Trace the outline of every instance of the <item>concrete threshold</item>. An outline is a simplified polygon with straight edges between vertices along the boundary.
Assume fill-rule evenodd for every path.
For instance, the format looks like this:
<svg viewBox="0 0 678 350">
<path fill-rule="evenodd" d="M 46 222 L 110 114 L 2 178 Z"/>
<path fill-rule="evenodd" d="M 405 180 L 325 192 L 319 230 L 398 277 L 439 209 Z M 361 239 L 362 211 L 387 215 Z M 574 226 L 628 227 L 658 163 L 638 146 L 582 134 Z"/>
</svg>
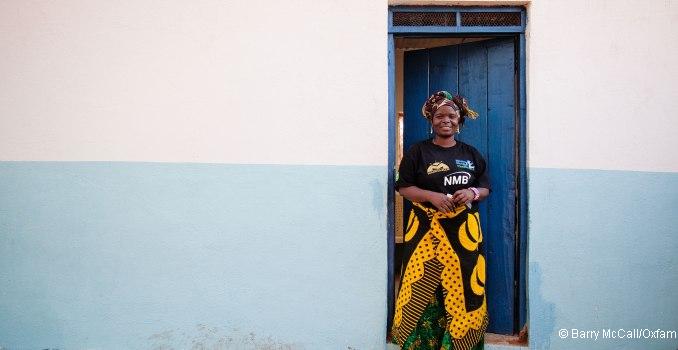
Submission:
<svg viewBox="0 0 678 350">
<path fill-rule="evenodd" d="M 516 336 L 510 336 L 487 333 L 485 336 L 484 350 L 529 350 L 527 343 L 520 343 L 517 341 L 518 337 Z M 387 343 L 386 350 L 400 350 L 399 345 L 391 343 Z"/>
</svg>

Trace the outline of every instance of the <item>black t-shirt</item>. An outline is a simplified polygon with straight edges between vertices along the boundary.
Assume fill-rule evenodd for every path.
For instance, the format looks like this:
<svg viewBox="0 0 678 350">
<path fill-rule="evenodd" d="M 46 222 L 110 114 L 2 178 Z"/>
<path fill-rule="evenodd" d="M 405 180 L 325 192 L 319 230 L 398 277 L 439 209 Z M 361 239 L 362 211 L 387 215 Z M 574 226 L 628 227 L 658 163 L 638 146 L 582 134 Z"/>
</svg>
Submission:
<svg viewBox="0 0 678 350">
<path fill-rule="evenodd" d="M 401 161 L 395 184 L 396 189 L 403 187 L 416 186 L 422 189 L 453 195 L 457 190 L 472 187 L 480 187 L 490 189 L 490 184 L 486 169 L 486 163 L 483 157 L 474 147 L 459 141 L 452 147 L 442 147 L 433 143 L 432 138 L 415 144 L 408 149 Z"/>
</svg>

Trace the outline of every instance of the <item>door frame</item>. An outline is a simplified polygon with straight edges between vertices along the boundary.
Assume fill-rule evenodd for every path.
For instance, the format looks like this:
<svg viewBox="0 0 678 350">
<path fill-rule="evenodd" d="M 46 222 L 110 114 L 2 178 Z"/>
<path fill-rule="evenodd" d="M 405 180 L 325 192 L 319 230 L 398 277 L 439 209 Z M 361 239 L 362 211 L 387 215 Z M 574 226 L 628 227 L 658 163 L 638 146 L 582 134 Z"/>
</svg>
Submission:
<svg viewBox="0 0 678 350">
<path fill-rule="evenodd" d="M 387 254 L 388 258 L 387 307 L 387 335 L 390 328 L 393 316 L 395 287 L 394 282 L 395 224 L 395 197 L 394 184 L 395 180 L 396 128 L 396 58 L 395 37 L 466 37 L 483 35 L 483 37 L 512 37 L 516 38 L 517 102 L 518 125 L 516 138 L 518 158 L 516 169 L 518 173 L 517 183 L 519 196 L 516 202 L 517 211 L 515 275 L 518 279 L 516 290 L 515 310 L 519 311 L 514 316 L 514 334 L 527 322 L 527 276 L 528 206 L 526 152 L 527 137 L 526 132 L 526 45 L 525 30 L 527 22 L 527 15 L 525 7 L 474 7 L 452 6 L 389 6 L 388 11 L 388 159 L 387 202 Z M 393 19 L 394 13 L 410 13 L 433 12 L 453 12 L 456 19 L 453 26 L 394 26 Z M 503 26 L 493 25 L 463 25 L 462 16 L 467 13 L 481 13 L 502 13 L 511 12 L 520 14 L 520 25 Z"/>
</svg>

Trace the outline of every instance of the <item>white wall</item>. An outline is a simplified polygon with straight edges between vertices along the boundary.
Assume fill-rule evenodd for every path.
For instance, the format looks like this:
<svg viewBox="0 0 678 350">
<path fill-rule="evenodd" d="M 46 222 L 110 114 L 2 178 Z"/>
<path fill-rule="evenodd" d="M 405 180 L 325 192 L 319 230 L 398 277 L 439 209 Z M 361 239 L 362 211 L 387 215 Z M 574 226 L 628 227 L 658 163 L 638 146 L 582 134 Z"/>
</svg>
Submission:
<svg viewBox="0 0 678 350">
<path fill-rule="evenodd" d="M 133 2 L 71 1 L 37 2 L 7 1 L 0 4 L 0 76 L 0 160 L 95 160 L 244 163 L 385 165 L 387 152 L 386 3 L 357 1 L 340 3 L 301 1 L 280 3 L 262 2 Z M 678 65 L 678 32 L 671 27 L 678 19 L 677 1 L 551 1 L 535 0 L 528 4 L 528 87 L 529 167 L 608 169 L 652 171 L 678 171 L 677 123 L 674 115 L 678 107 Z M 433 1 L 424 3 L 445 4 L 518 4 L 526 1 Z M 391 1 L 395 4 L 421 2 Z"/>
<path fill-rule="evenodd" d="M 533 1 L 529 9 L 528 62 L 529 166 L 536 167 L 678 172 L 678 120 L 675 115 L 678 110 L 678 64 L 678 31 L 674 28 L 678 20 L 678 1 L 546 1 Z"/>
<path fill-rule="evenodd" d="M 387 157 L 387 89 L 386 2 L 268 1 L 159 1 L 61 1 L 44 2 L 0 1 L 0 160 L 90 160 L 302 164 L 385 165 Z"/>
</svg>

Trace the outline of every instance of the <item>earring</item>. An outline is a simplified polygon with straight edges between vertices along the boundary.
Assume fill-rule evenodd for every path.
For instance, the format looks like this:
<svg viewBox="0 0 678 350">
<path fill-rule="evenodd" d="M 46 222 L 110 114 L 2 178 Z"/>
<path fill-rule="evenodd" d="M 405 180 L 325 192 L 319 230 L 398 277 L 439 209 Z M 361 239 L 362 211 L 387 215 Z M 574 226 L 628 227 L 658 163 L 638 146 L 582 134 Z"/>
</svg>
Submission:
<svg viewBox="0 0 678 350">
<path fill-rule="evenodd" d="M 430 132 L 429 132 L 431 136 L 433 136 L 433 132 L 432 125 L 430 127 Z"/>
</svg>

